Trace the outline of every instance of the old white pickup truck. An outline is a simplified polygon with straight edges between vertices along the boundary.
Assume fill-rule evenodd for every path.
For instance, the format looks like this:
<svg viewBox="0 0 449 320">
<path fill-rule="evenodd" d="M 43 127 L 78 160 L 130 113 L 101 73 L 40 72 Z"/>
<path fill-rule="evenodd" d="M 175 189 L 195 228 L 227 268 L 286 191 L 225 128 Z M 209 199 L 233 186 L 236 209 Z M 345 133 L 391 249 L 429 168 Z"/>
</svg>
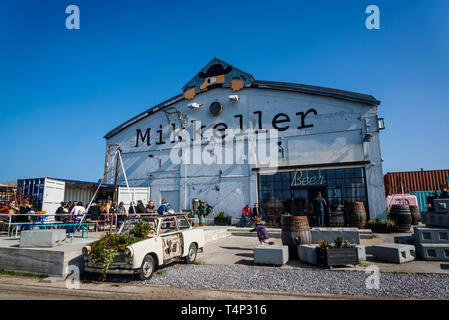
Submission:
<svg viewBox="0 0 449 320">
<path fill-rule="evenodd" d="M 139 220 L 153 225 L 153 231 L 149 233 L 146 239 L 134 243 L 126 247 L 123 254 L 117 254 L 108 269 L 107 274 L 134 274 L 139 275 L 142 280 L 149 279 L 157 267 L 163 265 L 176 261 L 184 260 L 187 263 L 193 263 L 197 256 L 197 252 L 202 252 L 204 245 L 204 236 L 203 229 L 191 227 L 186 215 L 182 214 L 174 214 L 172 215 L 162 215 L 149 217 Z M 82 253 L 84 257 L 84 270 L 88 272 L 103 273 L 103 260 L 93 262 L 90 244 L 82 249 Z M 127 233 L 133 226 L 133 222 L 129 221 L 120 228 L 119 233 Z"/>
</svg>

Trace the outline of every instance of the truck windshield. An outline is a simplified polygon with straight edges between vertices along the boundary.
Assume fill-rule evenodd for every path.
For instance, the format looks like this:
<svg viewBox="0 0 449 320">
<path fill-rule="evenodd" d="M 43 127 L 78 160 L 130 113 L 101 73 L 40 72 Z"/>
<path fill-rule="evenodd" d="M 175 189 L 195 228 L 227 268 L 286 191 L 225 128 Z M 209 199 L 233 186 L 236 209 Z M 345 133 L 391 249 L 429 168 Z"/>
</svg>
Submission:
<svg viewBox="0 0 449 320">
<path fill-rule="evenodd" d="M 120 233 L 127 233 L 131 231 L 134 227 L 134 226 L 137 222 L 141 222 L 150 224 L 155 232 L 157 231 L 158 223 L 158 219 L 154 218 L 141 218 L 137 219 L 131 219 L 125 222 L 123 226 L 120 229 Z"/>
</svg>

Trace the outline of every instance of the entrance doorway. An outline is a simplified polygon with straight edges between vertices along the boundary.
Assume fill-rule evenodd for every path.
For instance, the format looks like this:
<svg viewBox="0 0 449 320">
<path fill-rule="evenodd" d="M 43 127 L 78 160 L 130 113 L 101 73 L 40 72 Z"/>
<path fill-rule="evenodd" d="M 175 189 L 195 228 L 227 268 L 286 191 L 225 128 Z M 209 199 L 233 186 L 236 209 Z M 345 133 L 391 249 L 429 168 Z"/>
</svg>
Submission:
<svg viewBox="0 0 449 320">
<path fill-rule="evenodd" d="M 298 216 L 308 216 L 309 225 L 314 226 L 318 225 L 317 219 L 315 214 L 311 214 L 313 206 L 313 199 L 317 196 L 318 192 L 321 192 L 321 196 L 328 202 L 327 188 L 322 187 L 303 187 L 299 188 L 292 188 L 292 207 L 293 215 Z M 325 224 L 328 225 L 329 223 L 327 214 L 325 214 Z M 327 208 L 325 208 L 325 213 L 327 213 Z"/>
</svg>

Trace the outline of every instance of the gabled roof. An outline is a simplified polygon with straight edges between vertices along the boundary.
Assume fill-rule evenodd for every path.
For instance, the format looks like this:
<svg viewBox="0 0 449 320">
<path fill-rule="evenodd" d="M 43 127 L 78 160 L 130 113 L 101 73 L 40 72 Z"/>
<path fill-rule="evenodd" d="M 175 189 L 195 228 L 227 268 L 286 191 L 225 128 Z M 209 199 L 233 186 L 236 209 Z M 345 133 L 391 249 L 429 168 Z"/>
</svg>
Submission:
<svg viewBox="0 0 449 320">
<path fill-rule="evenodd" d="M 376 106 L 381 103 L 371 95 L 336 89 L 316 86 L 283 82 L 265 81 L 255 80 L 252 75 L 227 63 L 217 58 L 213 58 L 204 68 L 183 87 L 183 93 L 165 101 L 145 111 L 129 120 L 107 133 L 104 138 L 108 139 L 126 128 L 156 112 L 166 108 L 177 102 L 184 100 L 190 100 L 195 96 L 204 92 L 218 88 L 226 87 L 231 88 L 235 91 L 239 91 L 245 87 L 274 90 L 287 91 L 323 96 L 356 102 L 372 106 Z"/>
</svg>

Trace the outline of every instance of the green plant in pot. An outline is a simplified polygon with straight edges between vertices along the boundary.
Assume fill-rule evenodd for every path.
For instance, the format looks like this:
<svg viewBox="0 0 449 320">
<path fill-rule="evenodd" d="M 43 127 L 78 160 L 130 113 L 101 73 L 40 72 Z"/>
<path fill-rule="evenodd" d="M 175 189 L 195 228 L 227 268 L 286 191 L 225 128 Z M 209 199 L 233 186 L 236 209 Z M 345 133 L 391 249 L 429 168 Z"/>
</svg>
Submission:
<svg viewBox="0 0 449 320">
<path fill-rule="evenodd" d="M 127 246 L 145 239 L 152 230 L 152 226 L 149 224 L 141 222 L 137 222 L 132 230 L 127 234 L 123 233 L 111 234 L 106 235 L 91 245 L 92 249 L 92 263 L 95 264 L 101 260 L 103 263 L 103 269 L 102 280 L 106 280 L 106 274 L 114 260 L 116 256 L 124 253 Z"/>
<path fill-rule="evenodd" d="M 358 254 L 356 244 L 351 243 L 346 240 L 341 236 L 337 236 L 333 243 L 325 240 L 319 241 L 319 246 L 317 249 L 317 260 L 318 264 L 322 266 L 329 267 L 340 265 L 352 264 L 354 265 L 358 264 Z"/>
<path fill-rule="evenodd" d="M 226 215 L 223 211 L 220 211 L 214 218 L 214 224 L 217 225 L 230 225 L 231 223 L 231 217 Z"/>
<path fill-rule="evenodd" d="M 203 200 L 201 200 L 199 206 L 198 211 L 199 213 L 200 225 L 205 225 L 205 217 L 206 217 L 213 212 L 213 208 L 215 207 L 208 204 Z"/>
</svg>

